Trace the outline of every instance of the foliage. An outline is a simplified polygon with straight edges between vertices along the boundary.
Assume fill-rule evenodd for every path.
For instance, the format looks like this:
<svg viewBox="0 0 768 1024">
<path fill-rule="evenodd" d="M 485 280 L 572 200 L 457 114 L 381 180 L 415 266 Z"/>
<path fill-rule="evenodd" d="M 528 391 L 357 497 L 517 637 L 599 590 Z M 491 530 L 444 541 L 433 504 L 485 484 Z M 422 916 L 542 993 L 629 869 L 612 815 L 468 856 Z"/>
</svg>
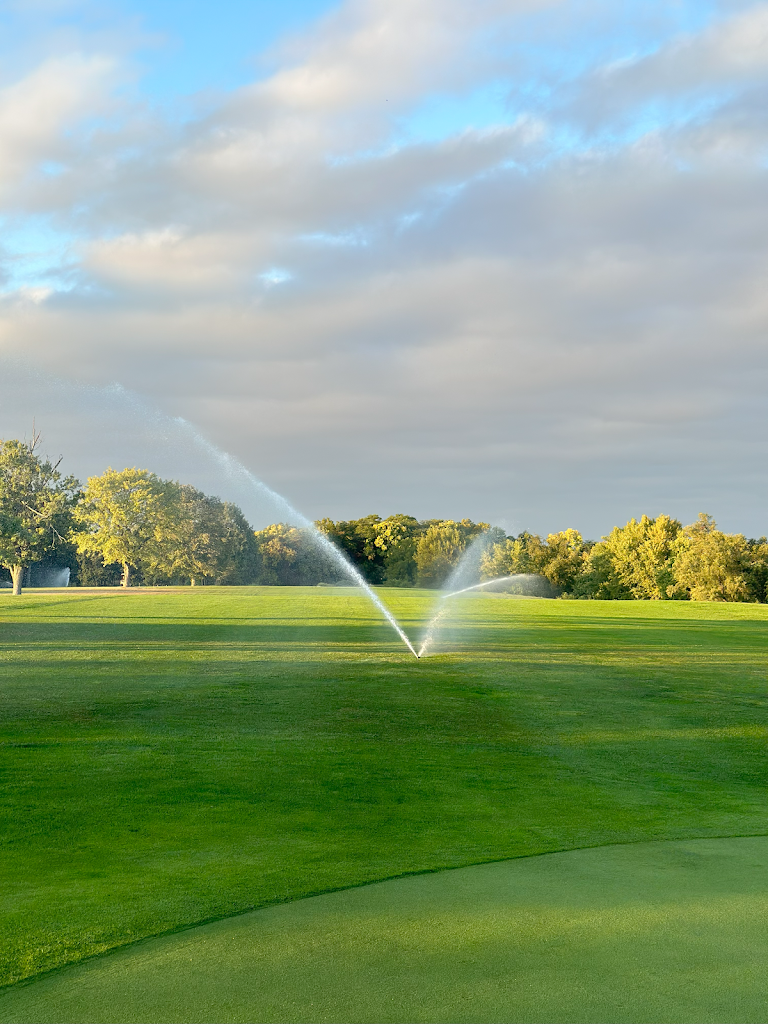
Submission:
<svg viewBox="0 0 768 1024">
<path fill-rule="evenodd" d="M 585 552 L 583 569 L 574 582 L 572 593 L 574 597 L 587 598 L 602 600 L 628 600 L 634 598 L 632 593 L 616 572 L 611 551 L 605 543 L 597 543 Z"/>
<path fill-rule="evenodd" d="M 415 559 L 418 572 L 418 581 L 421 586 L 430 587 L 438 587 L 445 581 L 465 550 L 466 540 L 452 521 L 429 526 L 420 539 L 416 548 Z"/>
<path fill-rule="evenodd" d="M 671 600 L 766 601 L 768 585 L 768 543 L 765 538 L 747 540 L 741 535 L 728 535 L 718 531 L 712 518 L 702 513 L 696 523 L 683 529 L 680 522 L 665 515 L 632 519 L 623 527 L 616 527 L 597 543 L 583 540 L 576 530 L 547 535 L 546 540 L 525 532 L 489 546 L 481 561 L 481 574 L 485 580 L 506 575 L 535 573 L 546 577 L 560 592 L 569 596 L 605 600 Z"/>
<path fill-rule="evenodd" d="M 477 524 L 468 519 L 457 522 L 450 520 L 430 523 L 420 538 L 414 556 L 417 568 L 418 585 L 430 588 L 440 587 L 448 578 L 471 541 L 488 529 L 488 524 L 483 523 Z"/>
<path fill-rule="evenodd" d="M 598 562 L 602 554 L 598 549 L 602 546 L 607 556 L 603 563 L 608 572 L 608 577 L 603 584 L 608 591 L 638 599 L 664 600 L 673 597 L 675 593 L 674 563 L 682 528 L 680 523 L 663 514 L 653 519 L 644 515 L 639 521 L 632 519 L 623 527 L 616 527 L 591 551 L 593 564 Z"/>
<path fill-rule="evenodd" d="M 74 478 L 62 478 L 56 465 L 36 456 L 37 436 L 30 444 L 16 440 L 0 442 L 0 566 L 11 570 L 18 590 L 24 567 L 35 561 L 51 567 L 71 567 L 73 582 L 88 586 L 136 582 L 152 584 L 186 583 L 247 584 L 294 586 L 349 581 L 312 531 L 278 523 L 253 532 L 238 507 L 179 482 L 163 480 L 145 469 L 109 470 L 90 479 L 82 495 Z M 768 601 L 768 541 L 723 533 L 704 512 L 687 528 L 667 515 L 633 519 L 594 543 L 572 528 L 542 537 L 526 531 L 507 537 L 501 529 L 469 520 L 418 520 L 402 513 L 383 518 L 374 513 L 352 521 L 317 520 L 316 529 L 335 545 L 370 584 L 397 587 L 442 587 L 474 541 L 473 557 L 462 561 L 462 573 L 478 563 L 482 580 L 514 575 L 536 575 L 551 594 L 606 600 Z"/>
<path fill-rule="evenodd" d="M 537 536 L 524 531 L 518 537 L 509 537 L 488 547 L 481 557 L 481 573 L 484 579 L 488 579 L 519 574 L 540 574 L 547 561 L 547 554 L 544 542 Z"/>
<path fill-rule="evenodd" d="M 468 519 L 458 521 L 427 520 L 419 521 L 409 515 L 397 514 L 384 519 L 375 514 L 353 521 L 318 520 L 314 525 L 338 546 L 369 583 L 393 586 L 411 586 L 417 583 L 426 587 L 440 586 L 457 562 L 470 540 L 489 528 L 487 523 L 477 524 Z"/>
<path fill-rule="evenodd" d="M 370 584 L 379 584 L 385 581 L 385 546 L 378 542 L 381 536 L 379 528 L 383 524 L 380 516 L 372 514 L 355 521 L 341 521 L 335 522 L 327 518 L 318 520 L 314 525 L 343 551 L 349 560 L 360 572 Z"/>
<path fill-rule="evenodd" d="M 75 549 L 76 553 L 75 560 L 77 585 L 84 587 L 116 587 L 120 585 L 122 574 L 122 566 L 117 563 L 105 564 L 100 556 L 95 554 L 89 554 Z M 131 582 L 135 585 L 141 582 L 141 569 L 134 569 L 131 574 Z"/>
<path fill-rule="evenodd" d="M 726 601 L 744 601 L 755 600 L 757 596 L 751 591 L 749 578 L 751 565 L 749 545 L 742 535 L 727 535 L 718 530 L 712 517 L 702 513 L 694 524 L 685 527 L 674 569 L 677 588 L 689 596 L 691 600 Z"/>
<path fill-rule="evenodd" d="M 188 582 L 192 584 L 242 584 L 251 582 L 255 571 L 256 545 L 252 530 L 237 506 L 206 494 L 189 485 L 166 482 L 166 498 L 170 513 L 161 517 L 157 531 L 158 557 L 145 572 L 146 582 Z"/>
<path fill-rule="evenodd" d="M 756 540 L 754 539 L 747 540 L 747 564 L 744 571 L 748 582 L 749 590 L 752 599 L 762 603 L 768 602 L 768 542 L 764 536 Z"/>
<path fill-rule="evenodd" d="M 36 455 L 40 435 L 33 434 L 32 442 L 27 443 L 17 440 L 0 441 L 0 564 L 10 570 L 16 595 L 21 593 L 22 570 L 31 563 L 42 560 L 56 545 L 65 543 L 70 532 L 72 511 L 78 494 L 79 483 L 71 476 L 65 477 L 58 470 L 59 462 L 55 463 Z"/>
<path fill-rule="evenodd" d="M 81 563 L 82 584 L 114 582 L 114 565 L 122 566 L 122 583 L 125 587 L 137 578 L 148 584 L 189 583 L 245 584 L 251 582 L 256 570 L 256 543 L 250 527 L 238 507 L 207 495 L 191 486 L 161 479 L 151 472 L 134 468 L 120 471 L 108 470 L 101 476 L 89 478 L 76 517 L 82 528 L 76 537 Z M 96 556 L 100 559 L 103 569 L 93 564 Z"/>
<path fill-rule="evenodd" d="M 568 529 L 557 533 L 548 535 L 546 541 L 547 559 L 540 571 L 559 592 L 569 592 L 582 571 L 587 547 L 579 532 L 574 529 Z"/>
<path fill-rule="evenodd" d="M 544 576 L 558 592 L 567 592 L 572 589 L 584 566 L 585 553 L 587 546 L 578 531 L 569 529 L 558 533 L 548 535 L 545 542 L 539 536 L 524 532 L 517 537 L 507 538 L 490 546 L 481 558 L 481 575 L 485 579 L 521 574 L 532 574 Z"/>
<path fill-rule="evenodd" d="M 260 585 L 289 586 L 313 585 L 338 581 L 340 577 L 338 567 L 321 551 L 311 530 L 294 527 L 283 523 L 278 523 L 256 532 L 254 536 L 256 549 L 254 582 Z"/>
<path fill-rule="evenodd" d="M 416 581 L 417 566 L 415 556 L 419 538 L 422 531 L 421 525 L 415 518 L 402 514 L 395 514 L 379 522 L 375 527 L 376 533 L 374 544 L 382 553 L 385 573 L 384 582 L 389 586 L 413 586 Z"/>
<path fill-rule="evenodd" d="M 99 555 L 104 565 L 118 562 L 122 567 L 122 586 L 130 586 L 131 569 L 143 564 L 150 569 L 162 564 L 164 553 L 160 543 L 175 529 L 172 491 L 166 482 L 147 470 L 133 468 L 116 471 L 109 468 L 103 475 L 88 479 L 83 495 L 83 502 L 75 509 L 75 518 L 82 528 L 76 536 L 77 549 L 85 554 Z"/>
</svg>

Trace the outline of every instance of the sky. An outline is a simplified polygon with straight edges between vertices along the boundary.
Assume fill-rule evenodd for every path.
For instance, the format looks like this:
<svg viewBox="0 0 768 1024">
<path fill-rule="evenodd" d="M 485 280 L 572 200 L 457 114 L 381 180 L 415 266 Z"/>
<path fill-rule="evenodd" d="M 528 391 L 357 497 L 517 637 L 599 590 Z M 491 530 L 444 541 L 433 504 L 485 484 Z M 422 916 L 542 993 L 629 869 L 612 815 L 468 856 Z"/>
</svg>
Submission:
<svg viewBox="0 0 768 1024">
<path fill-rule="evenodd" d="M 227 496 L 230 484 L 203 460 L 196 440 L 182 459 L 174 434 L 180 421 L 231 455 L 311 518 L 404 512 L 423 518 L 470 518 L 542 533 L 572 527 L 594 539 L 633 516 L 669 514 L 689 523 L 705 510 L 727 531 L 768 534 L 768 204 L 768 3 L 603 0 L 218 0 L 0 0 L 0 437 L 26 436 L 34 419 L 48 450 L 80 477 L 136 463 Z"/>
</svg>

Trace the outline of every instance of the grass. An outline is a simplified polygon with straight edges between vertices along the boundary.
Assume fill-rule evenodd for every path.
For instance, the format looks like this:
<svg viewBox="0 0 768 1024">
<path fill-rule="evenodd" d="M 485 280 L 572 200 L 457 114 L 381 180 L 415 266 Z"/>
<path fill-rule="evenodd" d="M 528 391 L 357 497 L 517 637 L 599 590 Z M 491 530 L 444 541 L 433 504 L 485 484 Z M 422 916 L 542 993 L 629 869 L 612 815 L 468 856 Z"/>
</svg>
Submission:
<svg viewBox="0 0 768 1024">
<path fill-rule="evenodd" d="M 768 606 L 510 600 L 482 594 L 459 599 L 450 637 L 456 651 L 416 662 L 358 595 L 327 589 L 210 589 L 193 591 L 29 593 L 19 599 L 0 591 L 2 672 L 0 874 L 0 984 L 10 984 L 152 935 L 274 904 L 398 875 L 612 843 L 768 834 L 765 749 L 768 726 Z M 409 629 L 425 621 L 433 596 L 422 592 L 388 591 L 382 595 Z"/>
<path fill-rule="evenodd" d="M 0 1021 L 12 1024 L 137 1024 L 251 1022 L 393 1022 L 544 1024 L 565 1020 L 574 1024 L 764 1022 L 768 994 L 766 837 L 638 844 L 567 852 L 406 878 L 273 907 L 143 943 L 10 990 L 0 1001 Z"/>
</svg>

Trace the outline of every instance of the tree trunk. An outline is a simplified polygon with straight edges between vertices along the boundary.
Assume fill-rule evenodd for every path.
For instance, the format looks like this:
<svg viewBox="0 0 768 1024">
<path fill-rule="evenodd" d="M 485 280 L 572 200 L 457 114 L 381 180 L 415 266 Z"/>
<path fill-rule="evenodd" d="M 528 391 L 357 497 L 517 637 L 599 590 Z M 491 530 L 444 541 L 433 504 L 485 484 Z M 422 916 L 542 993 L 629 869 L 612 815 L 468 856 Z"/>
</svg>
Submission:
<svg viewBox="0 0 768 1024">
<path fill-rule="evenodd" d="M 121 586 L 125 588 L 130 587 L 130 567 L 127 563 L 123 563 L 123 571 L 121 579 Z"/>
<path fill-rule="evenodd" d="M 21 595 L 22 591 L 22 585 L 23 575 L 25 567 L 21 565 L 15 565 L 11 567 L 11 574 L 13 585 L 13 595 Z"/>
</svg>

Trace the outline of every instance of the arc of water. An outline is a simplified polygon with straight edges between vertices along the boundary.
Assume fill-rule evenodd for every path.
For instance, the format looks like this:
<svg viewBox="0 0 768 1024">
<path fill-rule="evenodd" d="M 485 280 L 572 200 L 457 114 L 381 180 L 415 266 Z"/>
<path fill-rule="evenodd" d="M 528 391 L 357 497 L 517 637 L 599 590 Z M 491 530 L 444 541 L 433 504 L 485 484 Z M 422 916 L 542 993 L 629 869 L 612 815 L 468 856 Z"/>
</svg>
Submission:
<svg viewBox="0 0 768 1024">
<path fill-rule="evenodd" d="M 512 574 L 492 579 L 449 593 L 442 595 L 442 599 L 444 600 L 448 598 L 457 596 L 463 593 L 478 589 L 483 588 L 492 584 L 507 581 L 524 574 Z"/>
<path fill-rule="evenodd" d="M 442 620 L 447 613 L 448 607 L 444 602 L 448 599 L 468 592 L 484 588 L 493 584 L 518 579 L 530 578 L 530 574 L 521 574 L 517 573 L 495 578 L 453 591 L 441 594 L 440 600 L 441 604 L 437 612 L 430 622 L 418 653 L 420 659 L 434 643 Z M 455 578 L 455 572 L 451 578 Z"/>
<path fill-rule="evenodd" d="M 447 606 L 443 604 L 431 620 L 418 651 L 417 657 L 422 658 L 429 650 L 433 645 L 441 622 L 447 610 Z"/>
<path fill-rule="evenodd" d="M 454 587 L 461 582 L 470 568 L 474 559 L 478 560 L 487 543 L 485 534 L 480 534 L 467 547 L 445 583 L 446 589 Z M 448 597 L 463 592 L 460 588 L 447 593 L 443 592 L 440 596 L 438 609 L 429 622 L 418 650 L 418 658 L 424 656 L 433 645 L 442 620 L 446 614 L 447 608 L 444 600 Z"/>
<path fill-rule="evenodd" d="M 246 481 L 248 485 L 268 499 L 272 506 L 282 510 L 287 520 L 310 531 L 319 548 L 335 563 L 352 584 L 361 589 L 394 630 L 411 653 L 418 658 L 417 651 L 396 619 L 360 573 L 337 547 L 306 518 L 291 506 L 289 502 L 266 485 L 246 469 L 240 462 L 211 443 L 182 417 L 173 418 L 165 414 L 144 397 L 126 388 L 117 382 L 104 386 L 68 381 L 45 374 L 20 362 L 3 357 L 0 363 L 0 373 L 15 383 L 15 392 L 21 392 L 24 387 L 55 396 L 68 410 L 74 399 L 79 406 L 92 402 L 101 407 L 110 422 L 114 422 L 117 403 L 124 403 L 131 413 L 138 417 L 143 427 L 150 426 L 154 437 L 159 438 L 168 446 L 176 440 L 173 435 L 179 430 L 186 442 L 190 442 L 209 457 L 232 478 Z"/>
<path fill-rule="evenodd" d="M 283 508 L 288 519 L 298 523 L 305 529 L 311 531 L 315 542 L 338 566 L 355 585 L 361 589 L 394 630 L 413 656 L 418 659 L 420 656 L 410 639 L 393 614 L 381 600 L 359 571 L 345 556 L 313 523 L 297 510 L 282 496 L 267 486 L 231 455 L 219 449 L 198 432 L 194 427 L 181 417 L 177 417 L 176 422 L 183 426 L 200 446 L 216 459 L 226 472 L 232 475 L 244 476 L 252 486 L 266 495 L 273 504 Z"/>
<path fill-rule="evenodd" d="M 440 594 L 440 602 L 436 612 L 432 616 L 419 648 L 419 657 L 423 656 L 434 643 L 442 621 L 447 610 L 446 598 L 453 597 L 481 587 L 486 587 L 493 583 L 499 583 L 503 580 L 509 580 L 511 577 L 499 577 L 495 580 L 486 580 L 482 583 L 474 584 L 469 587 L 459 587 L 455 590 L 451 589 L 466 579 L 466 573 L 472 570 L 473 562 L 478 563 L 473 567 L 478 570 L 480 557 L 487 544 L 487 535 L 481 533 L 467 548 L 445 584 L 446 593 Z"/>
</svg>

